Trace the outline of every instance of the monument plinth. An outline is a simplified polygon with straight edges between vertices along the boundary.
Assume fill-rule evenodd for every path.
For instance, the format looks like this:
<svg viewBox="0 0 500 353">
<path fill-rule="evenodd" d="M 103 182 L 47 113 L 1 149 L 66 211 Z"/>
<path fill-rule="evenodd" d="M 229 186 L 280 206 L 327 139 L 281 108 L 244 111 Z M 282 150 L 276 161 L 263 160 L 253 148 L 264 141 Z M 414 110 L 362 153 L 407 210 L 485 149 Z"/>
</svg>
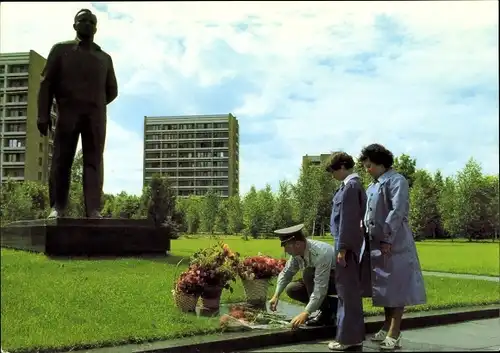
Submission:
<svg viewBox="0 0 500 353">
<path fill-rule="evenodd" d="M 98 219 L 58 218 L 54 219 L 47 219 L 13 222 L 1 228 L 1 247 L 45 253 L 50 256 L 137 256 L 165 254 L 170 248 L 170 233 L 168 228 L 155 226 L 152 221 L 137 219 L 108 219 L 104 218 Z"/>
</svg>

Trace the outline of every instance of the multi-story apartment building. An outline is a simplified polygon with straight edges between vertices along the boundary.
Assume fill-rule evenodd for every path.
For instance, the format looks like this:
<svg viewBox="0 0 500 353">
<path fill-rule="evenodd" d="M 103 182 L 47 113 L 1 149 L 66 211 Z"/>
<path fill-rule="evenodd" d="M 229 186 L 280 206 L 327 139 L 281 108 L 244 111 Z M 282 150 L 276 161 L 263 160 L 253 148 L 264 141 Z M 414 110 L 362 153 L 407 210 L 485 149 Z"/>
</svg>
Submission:
<svg viewBox="0 0 500 353">
<path fill-rule="evenodd" d="M 0 53 L 0 178 L 1 182 L 11 179 L 15 181 L 29 180 L 47 182 L 48 178 L 48 172 L 51 161 L 53 131 L 46 137 L 41 136 L 37 128 L 37 100 L 42 71 L 46 61 L 44 57 L 33 51 L 22 53 Z M 52 117 L 55 121 L 55 110 Z"/>
<path fill-rule="evenodd" d="M 147 185 L 155 173 L 169 178 L 178 196 L 183 197 L 191 195 L 204 195 L 211 189 L 220 196 L 227 197 L 238 194 L 239 188 L 239 126 L 238 121 L 232 114 L 222 115 L 168 116 L 160 117 L 144 117 L 144 151 L 143 182 Z"/>
<path fill-rule="evenodd" d="M 307 154 L 302 157 L 302 164 L 303 166 L 306 162 L 306 161 L 313 165 L 318 165 L 318 166 L 327 161 L 330 156 L 330 154 L 312 155 L 307 155 Z"/>
</svg>

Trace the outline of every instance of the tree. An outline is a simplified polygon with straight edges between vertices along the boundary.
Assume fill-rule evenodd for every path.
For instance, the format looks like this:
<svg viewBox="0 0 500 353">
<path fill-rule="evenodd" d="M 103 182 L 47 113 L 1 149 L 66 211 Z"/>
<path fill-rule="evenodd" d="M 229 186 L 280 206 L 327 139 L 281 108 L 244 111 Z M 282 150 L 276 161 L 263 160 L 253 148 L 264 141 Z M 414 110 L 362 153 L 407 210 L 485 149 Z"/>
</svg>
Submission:
<svg viewBox="0 0 500 353">
<path fill-rule="evenodd" d="M 243 229 L 244 225 L 242 204 L 239 195 L 235 195 L 228 198 L 227 210 L 228 228 L 228 232 L 231 234 L 236 234 L 240 233 Z"/>
<path fill-rule="evenodd" d="M 439 194 L 438 203 L 438 209 L 442 222 L 445 233 L 445 235 L 455 238 L 459 231 L 459 221 L 456 217 L 457 211 L 456 187 L 456 183 L 453 177 L 447 177 L 444 181 L 443 186 Z"/>
<path fill-rule="evenodd" d="M 228 205 L 229 203 L 228 199 L 224 199 L 219 202 L 215 224 L 215 228 L 217 232 L 219 232 L 223 234 L 228 234 L 229 225 L 228 218 Z"/>
<path fill-rule="evenodd" d="M 39 182 L 29 181 L 25 181 L 19 184 L 23 191 L 31 200 L 31 209 L 34 219 L 45 218 L 48 216 L 49 207 L 49 203 L 48 186 Z"/>
<path fill-rule="evenodd" d="M 373 181 L 373 179 L 368 173 L 363 166 L 363 164 L 358 160 L 355 165 L 354 170 L 354 172 L 358 174 L 359 175 L 364 188 L 367 189 L 368 185 Z"/>
<path fill-rule="evenodd" d="M 200 225 L 202 210 L 202 202 L 203 200 L 199 197 L 194 195 L 190 195 L 190 196 L 182 201 L 186 204 L 184 213 L 187 225 L 187 232 L 190 234 L 194 234 L 198 232 Z"/>
<path fill-rule="evenodd" d="M 215 223 L 217 216 L 219 204 L 219 198 L 213 190 L 209 190 L 203 198 L 201 209 L 201 227 L 203 231 L 208 233 L 213 234 L 215 227 Z"/>
<path fill-rule="evenodd" d="M 244 218 L 245 232 L 256 238 L 261 230 L 263 225 L 263 221 L 261 213 L 261 209 L 259 206 L 259 198 L 255 186 L 252 185 L 249 192 L 245 196 L 243 202 L 243 210 Z"/>
<path fill-rule="evenodd" d="M 486 191 L 487 197 L 485 208 L 487 213 L 486 215 L 488 227 L 488 232 L 490 232 L 492 236 L 492 239 L 497 239 L 500 231 L 499 199 L 499 175 L 488 175 L 484 177 L 484 183 Z"/>
<path fill-rule="evenodd" d="M 304 222 L 304 230 L 306 234 L 313 234 L 313 229 L 314 231 L 321 195 L 321 188 L 319 178 L 319 167 L 312 165 L 307 159 L 302 165 L 300 174 L 296 184 L 293 189 L 295 202 L 297 203 L 298 213 L 298 220 Z"/>
<path fill-rule="evenodd" d="M 82 150 L 78 150 L 76 154 L 72 165 L 71 172 L 71 184 L 70 186 L 68 204 L 66 210 L 66 215 L 70 217 L 79 218 L 86 216 L 85 207 L 84 197 L 83 192 L 83 155 Z"/>
<path fill-rule="evenodd" d="M 319 181 L 320 195 L 318 202 L 318 207 L 317 216 L 315 220 L 315 225 L 314 234 L 324 235 L 326 231 L 330 231 L 330 221 L 332 209 L 332 202 L 334 191 L 340 186 L 340 182 L 336 181 L 331 174 L 326 172 L 324 167 L 317 170 L 317 177 Z"/>
<path fill-rule="evenodd" d="M 480 237 L 483 230 L 484 224 L 481 215 L 483 209 L 482 204 L 484 200 L 482 188 L 484 179 L 482 175 L 481 166 L 471 157 L 461 172 L 458 172 L 456 186 L 457 207 L 455 216 L 460 219 L 458 231 L 460 235 L 465 236 L 471 241 L 473 238 Z"/>
<path fill-rule="evenodd" d="M 0 203 L 1 217 L 1 221 L 2 225 L 15 221 L 34 219 L 34 214 L 32 206 L 32 200 L 28 194 L 25 191 L 22 183 L 16 182 L 8 179 L 2 186 Z"/>
<path fill-rule="evenodd" d="M 171 186 L 171 181 L 165 176 L 153 175 L 149 188 L 145 188 L 144 190 L 146 194 L 146 200 L 142 199 L 139 203 L 148 202 L 148 219 L 151 219 L 156 227 L 169 227 L 172 233 L 176 233 L 178 227 L 175 220 L 176 196 Z"/>
<path fill-rule="evenodd" d="M 139 212 L 141 206 L 139 197 L 134 195 L 130 195 L 123 191 L 116 195 L 113 199 L 111 206 L 111 214 L 113 218 L 119 218 L 130 219 L 134 218 Z M 105 212 L 109 212 L 107 208 Z"/>
<path fill-rule="evenodd" d="M 259 209 L 258 212 L 261 218 L 261 227 L 258 233 L 266 234 L 268 235 L 273 233 L 275 229 L 275 221 L 273 216 L 275 207 L 275 199 L 270 185 L 267 183 L 265 188 L 257 192 L 257 204 Z"/>
<path fill-rule="evenodd" d="M 275 204 L 273 215 L 275 227 L 279 229 L 289 227 L 294 224 L 293 209 L 292 192 L 290 183 L 283 181 L 279 181 L 279 189 Z"/>
<path fill-rule="evenodd" d="M 409 219 L 412 230 L 416 239 L 423 239 L 429 235 L 435 238 L 436 230 L 436 219 L 438 214 L 437 205 L 437 196 L 432 176 L 425 170 L 418 170 L 414 175 L 414 183 L 412 188 L 410 191 L 410 208 Z"/>
<path fill-rule="evenodd" d="M 416 159 L 412 159 L 409 155 L 403 154 L 394 159 L 393 168 L 398 172 L 404 176 L 408 181 L 410 189 L 413 185 L 414 177 L 416 170 Z"/>
</svg>

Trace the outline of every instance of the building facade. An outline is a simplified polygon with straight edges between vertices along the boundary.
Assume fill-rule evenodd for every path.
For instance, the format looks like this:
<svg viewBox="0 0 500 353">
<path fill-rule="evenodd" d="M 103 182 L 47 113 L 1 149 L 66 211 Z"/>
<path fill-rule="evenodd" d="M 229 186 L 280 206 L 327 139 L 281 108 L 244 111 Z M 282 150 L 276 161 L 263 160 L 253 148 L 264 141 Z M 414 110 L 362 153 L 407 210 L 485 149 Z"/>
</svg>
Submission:
<svg viewBox="0 0 500 353">
<path fill-rule="evenodd" d="M 21 53 L 0 53 L 0 180 L 3 182 L 9 179 L 16 181 L 30 180 L 34 181 L 47 182 L 52 155 L 53 130 L 47 137 L 41 136 L 37 128 L 37 102 L 41 76 L 46 60 L 35 51 Z M 55 110 L 52 116 L 55 122 Z"/>
<path fill-rule="evenodd" d="M 307 162 L 308 162 L 312 165 L 316 165 L 319 166 L 323 163 L 326 163 L 328 159 L 330 156 L 330 154 L 312 155 L 307 155 L 307 154 L 302 157 L 302 165 L 303 165 Z"/>
<path fill-rule="evenodd" d="M 168 116 L 160 117 L 144 117 L 144 150 L 143 181 L 145 185 L 149 183 L 154 174 L 168 177 L 177 195 L 181 197 L 192 195 L 204 196 L 210 189 L 223 198 L 238 194 L 239 190 L 239 126 L 237 118 L 231 114 L 223 115 Z"/>
</svg>

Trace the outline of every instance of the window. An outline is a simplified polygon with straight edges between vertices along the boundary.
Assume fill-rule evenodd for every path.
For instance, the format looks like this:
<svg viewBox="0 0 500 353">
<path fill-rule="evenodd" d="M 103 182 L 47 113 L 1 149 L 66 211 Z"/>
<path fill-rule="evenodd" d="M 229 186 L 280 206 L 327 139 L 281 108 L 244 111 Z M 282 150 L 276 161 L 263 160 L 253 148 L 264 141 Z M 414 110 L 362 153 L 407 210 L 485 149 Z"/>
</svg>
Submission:
<svg viewBox="0 0 500 353">
<path fill-rule="evenodd" d="M 28 80 L 26 79 L 13 79 L 8 81 L 8 88 L 14 88 L 27 87 L 28 85 Z"/>
<path fill-rule="evenodd" d="M 39 143 L 39 152 L 43 152 L 43 144 L 41 143 Z"/>
<path fill-rule="evenodd" d="M 43 165 L 43 160 L 40 156 L 38 159 L 38 163 L 40 167 L 41 166 Z"/>
<path fill-rule="evenodd" d="M 38 172 L 38 180 L 41 181 L 42 179 L 42 172 Z"/>
<path fill-rule="evenodd" d="M 8 103 L 20 103 L 27 102 L 27 94 L 11 94 L 13 95 L 8 95 Z"/>
<path fill-rule="evenodd" d="M 24 64 L 16 65 L 9 65 L 9 73 L 24 73 L 28 72 L 28 65 Z"/>
<path fill-rule="evenodd" d="M 7 139 L 9 140 L 5 140 L 5 144 L 4 145 L 5 147 L 16 148 L 20 148 L 25 147 L 25 141 L 24 139 L 18 140 L 20 139 Z"/>
</svg>

